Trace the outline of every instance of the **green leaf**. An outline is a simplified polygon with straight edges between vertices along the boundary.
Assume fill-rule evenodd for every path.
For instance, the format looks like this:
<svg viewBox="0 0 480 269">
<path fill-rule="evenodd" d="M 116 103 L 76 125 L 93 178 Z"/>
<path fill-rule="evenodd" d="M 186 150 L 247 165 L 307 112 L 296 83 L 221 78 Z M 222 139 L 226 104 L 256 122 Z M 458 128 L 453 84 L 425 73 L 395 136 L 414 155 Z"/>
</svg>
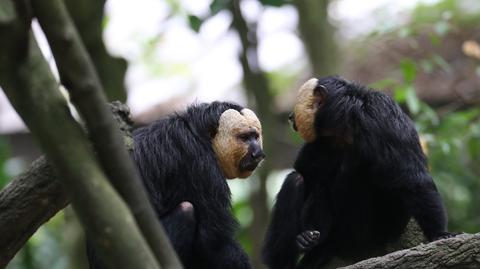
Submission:
<svg viewBox="0 0 480 269">
<path fill-rule="evenodd" d="M 198 33 L 203 22 L 199 17 L 192 15 L 188 15 L 188 19 L 191 30 L 192 29 L 196 32 Z"/>
<path fill-rule="evenodd" d="M 405 103 L 407 94 L 406 90 L 407 90 L 405 86 L 399 86 L 394 89 L 394 97 L 395 101 L 396 101 L 401 104 Z"/>
<path fill-rule="evenodd" d="M 412 83 L 415 79 L 417 73 L 417 69 L 416 65 L 414 61 L 410 59 L 405 59 L 401 61 L 400 65 L 403 76 L 403 79 L 408 83 Z"/>
<path fill-rule="evenodd" d="M 213 0 L 210 5 L 210 10 L 211 14 L 209 15 L 213 16 L 220 12 L 221 11 L 228 8 L 228 4 L 230 2 L 227 0 Z"/>
<path fill-rule="evenodd" d="M 285 4 L 285 1 L 283 0 L 260 0 L 260 1 L 263 5 L 279 7 Z"/>
<path fill-rule="evenodd" d="M 418 113 L 420 110 L 420 102 L 416 95 L 415 89 L 413 87 L 409 86 L 406 90 L 406 101 L 405 99 L 408 108 L 412 114 L 418 114 Z"/>
</svg>

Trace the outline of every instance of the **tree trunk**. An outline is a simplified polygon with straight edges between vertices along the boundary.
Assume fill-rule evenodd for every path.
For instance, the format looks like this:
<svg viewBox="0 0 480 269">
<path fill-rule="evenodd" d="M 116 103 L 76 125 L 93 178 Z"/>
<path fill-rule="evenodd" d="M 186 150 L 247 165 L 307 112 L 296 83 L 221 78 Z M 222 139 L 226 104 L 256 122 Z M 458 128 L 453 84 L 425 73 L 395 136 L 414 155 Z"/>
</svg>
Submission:
<svg viewBox="0 0 480 269">
<path fill-rule="evenodd" d="M 334 33 L 334 29 L 329 20 L 328 12 L 329 0 L 294 0 L 293 2 L 298 11 L 299 17 L 299 28 L 312 68 L 313 77 L 331 75 L 335 72 L 337 67 L 336 60 L 336 53 L 337 51 Z"/>
</svg>

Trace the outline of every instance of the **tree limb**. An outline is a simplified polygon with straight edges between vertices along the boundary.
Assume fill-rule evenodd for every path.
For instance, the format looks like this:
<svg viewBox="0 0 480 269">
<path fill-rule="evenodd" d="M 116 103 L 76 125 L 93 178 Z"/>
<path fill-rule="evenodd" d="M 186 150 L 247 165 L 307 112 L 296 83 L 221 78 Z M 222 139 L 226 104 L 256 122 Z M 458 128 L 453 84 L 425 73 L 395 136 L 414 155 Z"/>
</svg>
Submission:
<svg viewBox="0 0 480 269">
<path fill-rule="evenodd" d="M 65 7 L 64 3 L 60 0 L 31 0 L 34 12 L 47 38 L 58 67 L 61 82 L 69 91 L 72 101 L 79 111 L 86 123 L 93 145 L 97 152 L 100 163 L 111 182 L 124 199 L 132 211 L 143 235 L 156 256 L 158 262 L 166 268 L 182 268 L 181 264 L 167 237 L 163 228 L 158 219 L 145 191 L 135 166 L 123 145 L 122 137 L 116 128 L 114 120 L 107 107 L 105 94 L 90 58 L 80 39 Z"/>
<path fill-rule="evenodd" d="M 480 268 L 480 233 L 477 234 L 464 234 L 451 238 L 437 241 L 427 244 L 423 244 L 416 247 L 391 253 L 385 256 L 370 259 L 342 268 L 347 269 L 355 269 L 406 268 Z"/>
<path fill-rule="evenodd" d="M 5 267 L 14 256 L 37 230 L 41 226 L 66 206 L 70 201 L 65 192 L 55 172 L 44 156 L 42 156 L 33 162 L 28 170 L 11 180 L 9 184 L 0 191 L 0 268 Z M 129 149 L 133 147 L 130 131 L 132 124 L 130 120 L 130 114 L 127 106 L 119 102 L 113 102 L 110 106 L 114 117 L 118 124 L 119 128 L 124 134 L 125 146 Z"/>
<path fill-rule="evenodd" d="M 0 26 L 0 35 L 3 39 L 0 43 L 0 84 L 9 99 L 43 149 L 49 159 L 53 163 L 66 191 L 70 197 L 76 213 L 86 229 L 88 234 L 95 237 L 95 243 L 98 248 L 99 252 L 111 268 L 159 268 L 155 258 L 143 238 L 128 208 L 111 186 L 97 163 L 96 159 L 88 140 L 79 125 L 73 118 L 53 76 L 30 30 L 31 15 L 30 8 L 27 1 L 17 1 L 5 0 L 0 2 L 0 10 L 7 2 L 14 3 L 16 18 L 3 21 Z"/>
<path fill-rule="evenodd" d="M 8 263 L 40 226 L 47 221 L 68 204 L 68 199 L 59 181 L 55 179 L 56 176 L 52 168 L 47 162 L 45 157 L 41 157 L 34 162 L 28 170 L 11 181 L 0 193 L 0 268 L 4 268 Z"/>
</svg>

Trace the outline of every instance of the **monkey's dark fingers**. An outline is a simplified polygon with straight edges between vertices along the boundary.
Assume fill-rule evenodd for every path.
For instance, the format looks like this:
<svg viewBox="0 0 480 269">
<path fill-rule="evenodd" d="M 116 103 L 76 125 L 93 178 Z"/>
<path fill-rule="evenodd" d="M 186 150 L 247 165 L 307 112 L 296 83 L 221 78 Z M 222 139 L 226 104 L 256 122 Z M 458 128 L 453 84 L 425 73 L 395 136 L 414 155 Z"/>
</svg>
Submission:
<svg viewBox="0 0 480 269">
<path fill-rule="evenodd" d="M 318 240 L 320 236 L 320 232 L 318 231 L 306 231 L 302 233 L 305 239 L 307 239 L 307 241 L 312 242 L 312 243 L 318 241 Z"/>
<path fill-rule="evenodd" d="M 297 237 L 296 242 L 299 250 L 302 252 L 304 252 L 310 249 L 310 246 L 308 242 L 300 235 L 298 236 Z"/>
<path fill-rule="evenodd" d="M 318 244 L 320 236 L 320 233 L 317 231 L 305 231 L 298 235 L 296 239 L 297 243 L 298 246 L 301 251 L 306 251 L 312 248 Z"/>
</svg>

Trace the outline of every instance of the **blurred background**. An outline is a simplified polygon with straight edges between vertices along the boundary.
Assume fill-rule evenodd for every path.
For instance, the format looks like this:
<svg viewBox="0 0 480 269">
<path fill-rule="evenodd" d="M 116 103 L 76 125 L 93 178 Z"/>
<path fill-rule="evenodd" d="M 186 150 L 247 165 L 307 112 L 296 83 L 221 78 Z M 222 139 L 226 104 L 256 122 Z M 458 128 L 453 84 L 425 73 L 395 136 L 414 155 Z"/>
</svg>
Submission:
<svg viewBox="0 0 480 269">
<path fill-rule="evenodd" d="M 249 179 L 230 181 L 235 213 L 242 227 L 238 235 L 256 268 L 261 268 L 259 257 L 262 239 L 274 198 L 302 142 L 288 126 L 287 116 L 293 106 L 297 87 L 310 77 L 336 74 L 390 93 L 414 120 L 428 154 L 431 171 L 448 208 L 450 229 L 454 231 L 476 232 L 480 230 L 480 0 L 412 0 L 398 1 L 376 0 L 367 1 L 345 0 L 194 0 L 139 0 L 135 1 L 113 0 L 65 0 L 83 40 L 90 54 L 110 100 L 121 100 L 129 103 L 136 125 L 141 126 L 194 102 L 209 102 L 215 100 L 231 100 L 254 109 L 262 120 L 267 158 L 262 167 Z M 67 208 L 52 219 L 35 234 L 7 268 L 11 269 L 48 268 L 86 268 L 82 232 L 71 209 Z M 42 153 L 0 90 L 0 188 L 26 168 Z M 56 68 L 47 43 L 38 25 L 34 22 L 32 28 L 54 73 Z"/>
</svg>

